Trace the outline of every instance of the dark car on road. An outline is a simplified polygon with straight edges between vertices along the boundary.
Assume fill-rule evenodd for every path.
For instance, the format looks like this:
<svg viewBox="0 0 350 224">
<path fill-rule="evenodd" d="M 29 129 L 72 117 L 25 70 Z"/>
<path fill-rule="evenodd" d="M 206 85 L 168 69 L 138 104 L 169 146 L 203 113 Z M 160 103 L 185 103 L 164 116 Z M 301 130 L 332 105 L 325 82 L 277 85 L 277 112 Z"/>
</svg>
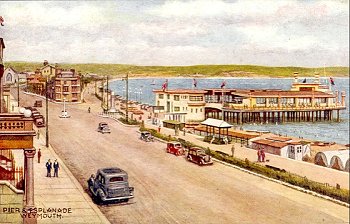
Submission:
<svg viewBox="0 0 350 224">
<path fill-rule="evenodd" d="M 98 126 L 98 132 L 100 132 L 104 134 L 105 133 L 111 133 L 110 129 L 107 123 L 105 122 L 100 122 Z"/>
<path fill-rule="evenodd" d="M 187 155 L 187 160 L 198 164 L 201 165 L 209 165 L 213 164 L 213 162 L 211 156 L 206 154 L 204 150 L 200 148 L 194 147 L 193 147 L 189 149 Z"/>
<path fill-rule="evenodd" d="M 130 199 L 134 197 L 134 188 L 129 186 L 128 178 L 128 174 L 123 170 L 117 167 L 110 167 L 108 168 L 98 169 L 95 177 L 93 173 L 88 181 L 88 187 L 91 194 L 95 201 L 100 202 L 116 201 L 121 202 L 126 202 Z"/>
</svg>

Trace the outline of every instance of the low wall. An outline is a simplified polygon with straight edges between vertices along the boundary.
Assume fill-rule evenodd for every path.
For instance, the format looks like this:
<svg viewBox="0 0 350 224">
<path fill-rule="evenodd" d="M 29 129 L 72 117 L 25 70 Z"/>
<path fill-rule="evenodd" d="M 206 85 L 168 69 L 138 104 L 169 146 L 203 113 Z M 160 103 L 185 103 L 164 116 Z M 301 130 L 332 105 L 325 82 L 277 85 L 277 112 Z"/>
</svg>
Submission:
<svg viewBox="0 0 350 224">
<path fill-rule="evenodd" d="M 18 190 L 11 185 L 6 181 L 0 181 L 0 223 L 22 223 L 23 221 L 20 211 L 22 211 L 23 205 L 23 191 L 19 190 Z"/>
</svg>

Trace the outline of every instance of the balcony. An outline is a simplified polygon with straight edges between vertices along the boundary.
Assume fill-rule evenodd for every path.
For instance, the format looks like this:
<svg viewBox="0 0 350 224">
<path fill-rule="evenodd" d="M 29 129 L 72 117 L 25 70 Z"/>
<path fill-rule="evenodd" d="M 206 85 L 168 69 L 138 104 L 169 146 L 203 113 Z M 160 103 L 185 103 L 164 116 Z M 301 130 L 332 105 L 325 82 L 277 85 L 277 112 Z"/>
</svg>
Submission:
<svg viewBox="0 0 350 224">
<path fill-rule="evenodd" d="M 1 141 L 0 149 L 20 149 L 33 148 L 33 136 L 35 136 L 35 132 L 33 129 L 33 118 L 27 118 L 20 114 L 0 114 L 0 143 Z"/>
</svg>

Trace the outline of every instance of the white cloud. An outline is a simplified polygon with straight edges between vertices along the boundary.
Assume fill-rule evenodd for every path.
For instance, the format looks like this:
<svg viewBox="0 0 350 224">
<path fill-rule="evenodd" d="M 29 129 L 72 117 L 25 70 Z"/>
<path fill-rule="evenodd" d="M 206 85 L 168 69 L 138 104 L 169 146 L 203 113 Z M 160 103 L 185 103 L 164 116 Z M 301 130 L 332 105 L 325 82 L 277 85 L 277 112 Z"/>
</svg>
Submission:
<svg viewBox="0 0 350 224">
<path fill-rule="evenodd" d="M 6 49 L 5 54 L 6 60 L 33 60 L 40 61 L 45 60 L 61 62 L 94 62 L 166 65 L 215 64 L 228 64 L 232 63 L 247 64 L 252 63 L 270 65 L 323 65 L 324 61 L 320 62 L 320 57 L 329 58 L 334 62 L 347 65 L 349 58 L 348 29 L 349 19 L 348 2 L 334 1 L 280 1 L 242 0 L 229 2 L 222 0 L 204 0 L 182 1 L 177 0 L 161 2 L 153 1 L 149 2 L 121 1 L 91 2 L 1 2 L 0 11 L 5 20 L 5 27 L 0 28 L 1 35 L 5 38 Z M 322 51 L 320 54 L 315 49 Z"/>
</svg>

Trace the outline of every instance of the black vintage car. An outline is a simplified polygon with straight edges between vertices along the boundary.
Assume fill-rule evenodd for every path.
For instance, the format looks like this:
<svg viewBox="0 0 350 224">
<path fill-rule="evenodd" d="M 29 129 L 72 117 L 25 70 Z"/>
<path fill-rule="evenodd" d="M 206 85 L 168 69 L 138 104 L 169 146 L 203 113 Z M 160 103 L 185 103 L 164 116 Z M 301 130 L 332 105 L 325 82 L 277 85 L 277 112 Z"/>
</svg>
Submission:
<svg viewBox="0 0 350 224">
<path fill-rule="evenodd" d="M 128 174 L 123 170 L 117 167 L 110 167 L 106 168 L 98 169 L 96 175 L 92 174 L 88 181 L 88 187 L 91 194 L 95 201 L 100 202 L 117 201 L 122 202 L 126 202 L 130 199 L 134 197 L 134 188 L 129 186 L 128 178 Z"/>
<path fill-rule="evenodd" d="M 200 148 L 194 147 L 193 147 L 188 150 L 187 157 L 188 161 L 190 161 L 196 163 L 200 165 L 209 165 L 213 164 L 213 162 L 211 156 L 206 154 L 204 150 Z"/>
<path fill-rule="evenodd" d="M 152 141 L 153 143 L 154 139 L 154 138 L 150 132 L 146 131 L 142 131 L 140 135 L 140 139 L 144 141 L 148 142 Z"/>
<path fill-rule="evenodd" d="M 105 122 L 100 122 L 98 126 L 98 127 L 97 131 L 103 133 L 103 134 L 106 133 L 111 133 L 110 129 L 107 123 Z"/>
</svg>

